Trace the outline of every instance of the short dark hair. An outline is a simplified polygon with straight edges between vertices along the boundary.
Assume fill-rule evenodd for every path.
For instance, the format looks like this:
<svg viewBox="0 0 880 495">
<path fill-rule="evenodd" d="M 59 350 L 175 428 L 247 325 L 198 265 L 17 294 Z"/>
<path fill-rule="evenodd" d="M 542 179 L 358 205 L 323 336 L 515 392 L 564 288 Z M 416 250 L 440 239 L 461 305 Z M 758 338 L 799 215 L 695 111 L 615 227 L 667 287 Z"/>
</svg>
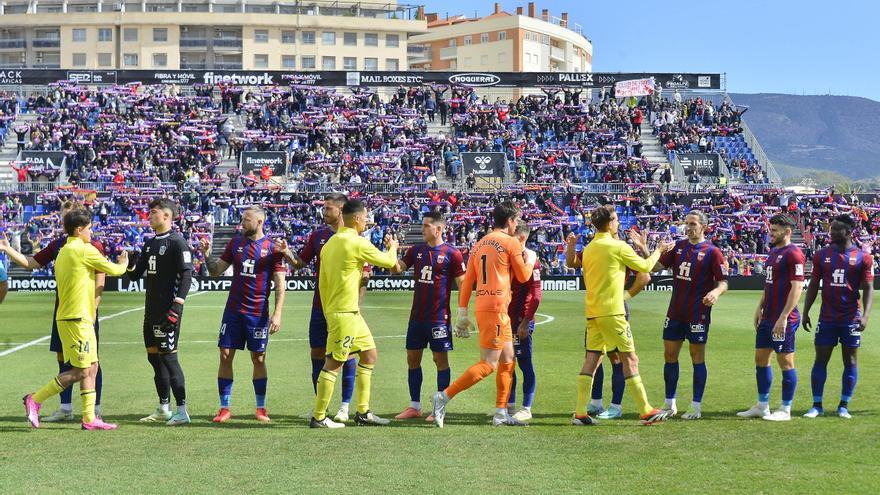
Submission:
<svg viewBox="0 0 880 495">
<path fill-rule="evenodd" d="M 362 200 L 357 199 L 351 199 L 346 201 L 342 208 L 342 215 L 351 215 L 365 211 L 367 210 Z"/>
<path fill-rule="evenodd" d="M 91 222 L 91 216 L 87 210 L 79 208 L 71 210 L 64 215 L 63 220 L 64 231 L 69 236 L 74 236 L 77 228 L 88 226 Z"/>
<path fill-rule="evenodd" d="M 340 204 L 345 204 L 348 200 L 347 196 L 341 193 L 328 193 L 324 198 L 324 202 L 332 202 Z"/>
<path fill-rule="evenodd" d="M 775 225 L 783 227 L 793 228 L 796 226 L 794 221 L 789 215 L 780 213 L 772 216 L 769 221 L 770 225 Z"/>
<path fill-rule="evenodd" d="M 446 219 L 443 213 L 439 211 L 429 211 L 424 214 L 423 217 L 429 219 L 432 223 L 437 224 L 446 224 Z"/>
<path fill-rule="evenodd" d="M 592 225 L 598 230 L 602 231 L 606 230 L 611 220 L 612 214 L 616 213 L 616 208 L 611 205 L 601 205 L 592 210 L 590 217 Z"/>
<path fill-rule="evenodd" d="M 514 218 L 519 215 L 521 211 L 519 207 L 511 201 L 504 201 L 496 206 L 493 211 L 493 217 L 494 227 L 497 228 L 505 227 L 509 219 Z"/>
<path fill-rule="evenodd" d="M 841 214 L 833 217 L 833 222 L 838 222 L 844 224 L 848 229 L 851 233 L 855 228 L 855 222 L 851 216 L 845 214 Z"/>
<path fill-rule="evenodd" d="M 515 235 L 524 235 L 528 236 L 531 232 L 531 228 L 526 221 L 520 220 L 515 230 Z"/>
<path fill-rule="evenodd" d="M 160 209 L 165 210 L 170 212 L 173 220 L 177 217 L 178 211 L 176 203 L 171 200 L 167 198 L 156 198 L 151 201 L 148 206 L 149 209 Z"/>
</svg>

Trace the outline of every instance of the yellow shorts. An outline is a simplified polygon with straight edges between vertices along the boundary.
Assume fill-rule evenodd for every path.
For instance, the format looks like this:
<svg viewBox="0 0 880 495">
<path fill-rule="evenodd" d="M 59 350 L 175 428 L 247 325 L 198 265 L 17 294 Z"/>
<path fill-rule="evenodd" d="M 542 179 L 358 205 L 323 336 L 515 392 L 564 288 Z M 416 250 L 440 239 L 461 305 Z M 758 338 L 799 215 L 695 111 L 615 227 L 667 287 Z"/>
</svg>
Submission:
<svg viewBox="0 0 880 495">
<path fill-rule="evenodd" d="M 325 314 L 328 334 L 326 348 L 326 355 L 337 361 L 345 362 L 349 354 L 376 348 L 373 337 L 365 321 L 359 313 L 347 312 L 345 313 L 333 313 Z"/>
<path fill-rule="evenodd" d="M 624 315 L 607 316 L 587 319 L 585 334 L 585 346 L 587 351 L 603 352 L 607 351 L 630 352 L 634 352 L 635 349 L 629 324 Z"/>
<path fill-rule="evenodd" d="M 69 361 L 72 366 L 78 368 L 88 368 L 94 363 L 98 361 L 98 355 L 97 340 L 94 328 L 94 323 L 87 320 L 57 320 L 57 326 L 59 335 L 62 346 L 64 361 Z"/>
</svg>

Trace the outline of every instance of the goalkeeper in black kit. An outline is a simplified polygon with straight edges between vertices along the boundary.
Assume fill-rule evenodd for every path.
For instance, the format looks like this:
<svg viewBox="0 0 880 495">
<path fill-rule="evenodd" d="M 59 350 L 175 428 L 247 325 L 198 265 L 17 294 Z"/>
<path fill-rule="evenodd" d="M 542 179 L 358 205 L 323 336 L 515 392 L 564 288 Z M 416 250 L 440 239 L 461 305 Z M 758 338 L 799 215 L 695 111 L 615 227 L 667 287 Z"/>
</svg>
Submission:
<svg viewBox="0 0 880 495">
<path fill-rule="evenodd" d="M 133 281 L 145 276 L 145 311 L 143 329 L 144 342 L 147 352 L 147 358 L 154 371 L 154 380 L 160 403 L 155 412 L 141 419 L 142 422 L 164 422 L 171 427 L 190 423 L 190 417 L 186 409 L 185 379 L 177 355 L 183 309 L 192 279 L 192 256 L 188 244 L 179 233 L 172 231 L 173 222 L 178 212 L 174 202 L 166 198 L 158 198 L 149 203 L 149 223 L 156 236 L 145 242 L 142 252 L 135 266 L 127 272 Z M 172 390 L 178 407 L 173 414 L 170 408 L 170 396 Z"/>
</svg>

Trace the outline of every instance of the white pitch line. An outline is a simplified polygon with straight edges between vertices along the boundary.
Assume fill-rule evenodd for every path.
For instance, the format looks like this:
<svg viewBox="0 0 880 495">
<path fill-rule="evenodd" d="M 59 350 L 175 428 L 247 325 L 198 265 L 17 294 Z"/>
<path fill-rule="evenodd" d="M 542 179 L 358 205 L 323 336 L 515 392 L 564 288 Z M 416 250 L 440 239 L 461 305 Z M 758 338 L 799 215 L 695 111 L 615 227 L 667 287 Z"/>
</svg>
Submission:
<svg viewBox="0 0 880 495">
<path fill-rule="evenodd" d="M 52 336 L 47 335 L 26 343 L 20 344 L 13 348 L 0 352 L 0 358 L 18 351 L 41 343 L 49 339 Z M 126 314 L 144 309 L 144 305 L 137 308 L 133 308 L 109 315 L 99 317 L 99 322 L 107 320 Z M 203 294 L 206 292 L 197 292 L 191 295 L 194 296 Z"/>
<path fill-rule="evenodd" d="M 544 320 L 539 322 L 535 322 L 535 326 L 544 324 L 549 323 L 555 320 L 555 317 L 554 317 L 550 315 L 538 313 L 535 313 L 535 316 L 541 316 L 545 318 Z"/>
</svg>

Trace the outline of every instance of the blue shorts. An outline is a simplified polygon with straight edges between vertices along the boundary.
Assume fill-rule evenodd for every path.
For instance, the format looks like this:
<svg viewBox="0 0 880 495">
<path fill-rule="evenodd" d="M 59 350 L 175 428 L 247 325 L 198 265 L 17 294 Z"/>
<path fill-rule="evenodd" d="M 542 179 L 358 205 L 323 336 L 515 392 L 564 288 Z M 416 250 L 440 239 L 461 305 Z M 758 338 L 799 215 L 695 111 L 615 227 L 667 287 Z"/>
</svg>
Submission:
<svg viewBox="0 0 880 495">
<path fill-rule="evenodd" d="M 768 348 L 772 349 L 778 353 L 791 353 L 795 351 L 795 335 L 800 323 L 799 318 L 796 322 L 788 322 L 785 332 L 784 340 L 774 340 L 772 337 L 773 322 L 766 321 L 762 321 L 759 325 L 756 335 L 755 349 Z"/>
<path fill-rule="evenodd" d="M 53 316 L 52 328 L 50 335 L 50 344 L 49 348 L 50 352 L 61 353 L 63 352 L 63 348 L 58 331 L 57 324 Z M 99 319 L 97 313 L 94 324 L 96 340 L 99 341 Z"/>
<path fill-rule="evenodd" d="M 516 359 L 531 359 L 532 355 L 532 334 L 534 330 L 534 320 L 532 320 L 529 325 L 529 336 L 523 340 L 518 337 L 518 328 L 521 321 L 513 321 L 512 323 L 513 341 Z"/>
<path fill-rule="evenodd" d="M 225 310 L 223 315 L 218 342 L 218 347 L 223 348 L 243 350 L 247 343 L 247 349 L 252 352 L 265 352 L 269 341 L 269 315 L 256 316 L 244 314 L 234 311 Z"/>
<path fill-rule="evenodd" d="M 667 317 L 664 324 L 663 333 L 663 340 L 674 341 L 684 341 L 686 338 L 690 344 L 704 344 L 708 341 L 709 324 L 693 324 L 676 320 L 671 320 Z"/>
<path fill-rule="evenodd" d="M 327 323 L 322 309 L 313 307 L 309 325 L 309 342 L 310 348 L 326 348 L 328 332 Z"/>
<path fill-rule="evenodd" d="M 420 350 L 430 346 L 431 352 L 447 352 L 453 350 L 453 345 L 452 336 L 449 325 L 445 322 L 420 322 L 410 321 L 408 326 L 405 346 L 407 350 Z"/>
<path fill-rule="evenodd" d="M 843 346 L 853 348 L 860 348 L 861 334 L 859 330 L 859 321 L 849 323 L 834 323 L 819 322 L 816 330 L 815 341 L 815 346 L 836 346 L 838 342 Z"/>
</svg>

